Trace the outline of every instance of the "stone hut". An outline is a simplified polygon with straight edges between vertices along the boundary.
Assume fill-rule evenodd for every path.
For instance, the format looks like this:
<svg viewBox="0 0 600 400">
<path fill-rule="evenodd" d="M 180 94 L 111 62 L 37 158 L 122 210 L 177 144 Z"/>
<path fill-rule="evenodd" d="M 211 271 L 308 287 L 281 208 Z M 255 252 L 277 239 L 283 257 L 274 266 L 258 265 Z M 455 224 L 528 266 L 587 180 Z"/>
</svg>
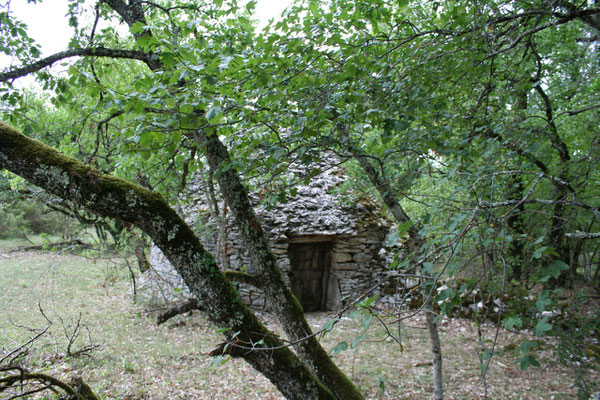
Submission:
<svg viewBox="0 0 600 400">
<path fill-rule="evenodd" d="M 257 216 L 261 222 L 284 276 L 306 311 L 316 311 L 336 309 L 362 295 L 386 275 L 389 261 L 384 245 L 390 226 L 375 202 L 369 199 L 350 200 L 335 192 L 347 178 L 339 168 L 330 168 L 311 178 L 309 184 L 297 186 L 297 193 L 287 201 L 270 208 L 260 204 L 259 195 L 251 195 Z M 195 205 L 184 208 L 183 213 L 187 221 L 198 231 L 205 248 L 215 256 L 222 269 L 237 270 L 253 273 L 254 268 L 237 228 L 231 218 L 221 212 L 218 223 L 209 201 L 201 200 L 206 197 L 201 189 L 196 189 L 198 201 Z M 159 250 L 154 246 L 151 258 L 153 278 L 145 277 L 145 287 L 150 281 L 164 283 L 153 288 L 154 296 L 161 296 L 166 300 L 172 300 L 175 294 L 185 294 L 185 288 L 180 278 Z M 246 284 L 237 284 L 240 295 L 245 302 L 256 309 L 268 307 L 260 290 Z M 289 175 L 301 172 L 288 170 Z"/>
</svg>

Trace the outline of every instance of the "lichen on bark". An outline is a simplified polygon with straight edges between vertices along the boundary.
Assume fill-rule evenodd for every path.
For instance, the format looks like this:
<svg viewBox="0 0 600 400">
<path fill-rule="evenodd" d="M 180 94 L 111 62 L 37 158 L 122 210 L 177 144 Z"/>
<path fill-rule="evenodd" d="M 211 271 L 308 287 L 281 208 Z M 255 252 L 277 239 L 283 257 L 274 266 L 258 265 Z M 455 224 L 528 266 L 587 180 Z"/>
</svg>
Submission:
<svg viewBox="0 0 600 400">
<path fill-rule="evenodd" d="M 213 257 L 204 249 L 192 230 L 165 201 L 161 195 L 127 181 L 102 173 L 39 142 L 29 138 L 12 128 L 0 122 L 0 168 L 9 170 L 53 194 L 80 204 L 91 211 L 128 222 L 138 227 L 148 234 L 177 270 L 196 299 L 203 305 L 204 311 L 211 321 L 221 328 L 229 328 L 225 334 L 230 340 L 236 331 L 236 339 L 250 346 L 262 340 L 269 351 L 254 350 L 243 353 L 244 359 L 273 382 L 286 397 L 297 399 L 331 399 L 336 398 L 310 372 L 306 366 L 279 340 L 261 324 L 254 314 L 242 303 L 236 291 L 218 267 Z"/>
<path fill-rule="evenodd" d="M 347 400 L 363 398 L 362 394 L 332 360 L 313 334 L 310 326 L 305 319 L 302 306 L 285 282 L 275 256 L 270 249 L 265 235 L 251 205 L 246 187 L 242 183 L 238 173 L 232 166 L 232 162 L 227 149 L 214 131 L 199 130 L 196 135 L 197 140 L 205 147 L 207 158 L 211 168 L 216 174 L 223 197 L 232 211 L 236 223 L 242 235 L 260 279 L 264 282 L 263 289 L 267 300 L 280 321 L 284 330 L 291 340 L 296 342 L 295 349 L 299 356 L 321 382 L 339 398 Z"/>
</svg>

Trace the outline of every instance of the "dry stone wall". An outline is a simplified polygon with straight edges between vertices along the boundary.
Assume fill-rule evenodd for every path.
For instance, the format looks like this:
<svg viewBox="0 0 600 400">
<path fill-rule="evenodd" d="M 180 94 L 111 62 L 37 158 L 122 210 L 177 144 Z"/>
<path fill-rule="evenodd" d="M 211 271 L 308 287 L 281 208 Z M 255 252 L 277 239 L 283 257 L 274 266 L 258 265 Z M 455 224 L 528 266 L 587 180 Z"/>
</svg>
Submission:
<svg viewBox="0 0 600 400">
<path fill-rule="evenodd" d="M 272 250 L 285 277 L 289 281 L 291 266 L 288 249 L 290 243 L 328 242 L 331 246 L 331 263 L 327 285 L 327 309 L 335 309 L 359 296 L 386 276 L 389 258 L 384 246 L 389 224 L 373 200 L 363 199 L 349 203 L 341 201 L 342 196 L 334 192 L 346 177 L 337 169 L 328 169 L 316 177 L 311 178 L 310 184 L 297 187 L 299 192 L 287 202 L 270 208 L 260 204 L 258 196 L 252 195 L 256 213 L 267 235 Z M 238 270 L 254 273 L 254 268 L 239 231 L 229 216 L 221 214 L 221 227 L 205 201 L 198 201 L 195 206 L 185 208 L 182 212 L 187 221 L 196 228 L 206 249 L 214 255 L 223 269 Z M 144 280 L 144 285 L 155 299 L 170 301 L 185 294 L 186 290 L 182 282 L 158 248 L 154 247 L 151 256 L 152 271 Z M 268 307 L 262 294 L 258 289 L 244 284 L 238 284 L 238 289 L 243 300 L 252 307 L 261 308 Z M 203 194 L 197 185 L 195 196 L 202 198 Z M 378 288 L 370 294 L 379 293 Z"/>
</svg>

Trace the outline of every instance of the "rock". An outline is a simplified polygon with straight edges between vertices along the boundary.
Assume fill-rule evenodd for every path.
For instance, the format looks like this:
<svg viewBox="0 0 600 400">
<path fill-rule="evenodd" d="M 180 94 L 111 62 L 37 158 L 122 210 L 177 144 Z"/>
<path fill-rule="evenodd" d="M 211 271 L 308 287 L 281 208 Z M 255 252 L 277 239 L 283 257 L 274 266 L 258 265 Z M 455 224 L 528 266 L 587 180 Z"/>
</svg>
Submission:
<svg viewBox="0 0 600 400">
<path fill-rule="evenodd" d="M 353 255 L 353 260 L 358 263 L 363 263 L 368 262 L 372 260 L 372 256 L 369 254 L 362 253 L 358 253 Z"/>
</svg>

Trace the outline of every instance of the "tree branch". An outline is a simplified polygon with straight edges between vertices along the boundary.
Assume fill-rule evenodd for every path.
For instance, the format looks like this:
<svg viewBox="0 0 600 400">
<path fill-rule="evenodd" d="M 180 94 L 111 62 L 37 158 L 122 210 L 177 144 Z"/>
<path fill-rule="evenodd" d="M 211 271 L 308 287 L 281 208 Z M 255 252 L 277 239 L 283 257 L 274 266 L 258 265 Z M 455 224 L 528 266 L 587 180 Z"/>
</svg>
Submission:
<svg viewBox="0 0 600 400">
<path fill-rule="evenodd" d="M 0 74 L 0 82 L 4 82 L 22 77 L 38 71 L 55 63 L 55 62 L 74 57 L 83 57 L 87 56 L 100 57 L 131 59 L 139 60 L 149 64 L 154 63 L 150 55 L 144 52 L 132 50 L 110 49 L 101 47 L 95 48 L 80 48 L 70 49 L 62 52 L 56 53 L 31 64 L 6 72 Z"/>
<path fill-rule="evenodd" d="M 248 274 L 240 271 L 224 271 L 225 276 L 231 281 L 248 284 L 260 289 L 263 287 L 263 283 L 261 282 L 260 278 L 255 275 Z"/>
<path fill-rule="evenodd" d="M 574 231 L 576 232 L 566 233 L 565 236 L 569 238 L 580 239 L 599 239 L 600 237 L 600 232 L 591 233 L 579 231 Z"/>
<path fill-rule="evenodd" d="M 227 329 L 224 333 L 227 339 L 232 339 L 235 333 L 236 337 L 245 342 L 258 342 L 262 339 L 265 347 L 277 347 L 284 343 L 274 337 L 241 300 L 235 289 L 220 270 L 213 257 L 206 251 L 193 231 L 168 204 L 161 195 L 127 181 L 102 173 L 39 142 L 29 138 L 0 122 L 0 169 L 5 168 L 53 194 L 81 205 L 93 212 L 125 221 L 142 229 L 162 251 L 180 275 L 211 321 L 217 326 Z M 272 381 L 286 397 L 302 399 L 331 399 L 336 398 L 310 372 L 304 364 L 288 349 L 280 349 L 272 352 L 250 351 L 243 356 L 246 361 Z"/>
<path fill-rule="evenodd" d="M 594 217 L 598 220 L 600 220 L 600 208 L 591 206 L 587 204 L 578 202 L 577 200 L 570 201 L 562 200 L 540 199 L 527 199 L 523 201 L 523 199 L 516 199 L 497 202 L 488 202 L 480 203 L 478 207 L 485 208 L 493 208 L 504 207 L 519 204 L 535 204 L 554 205 L 559 204 L 568 206 L 572 206 L 582 208 L 589 211 L 593 213 Z"/>
<path fill-rule="evenodd" d="M 158 315 L 157 320 L 157 325 L 161 325 L 161 324 L 178 315 L 194 310 L 200 310 L 201 308 L 197 300 L 195 299 L 190 299 L 185 301 L 181 302 L 170 308 L 162 314 Z"/>
<path fill-rule="evenodd" d="M 88 385 L 79 379 L 73 380 L 81 386 L 85 385 L 86 392 L 79 391 L 72 386 L 50 375 L 39 373 L 31 373 L 21 366 L 15 365 L 8 365 L 6 366 L 0 367 L 0 372 L 7 373 L 14 372 L 14 373 L 0 378 L 0 392 L 6 390 L 15 384 L 22 384 L 23 381 L 30 380 L 34 380 L 47 383 L 52 387 L 57 387 L 61 389 L 72 398 L 80 400 L 98 400 L 98 398 L 91 390 Z"/>
</svg>

